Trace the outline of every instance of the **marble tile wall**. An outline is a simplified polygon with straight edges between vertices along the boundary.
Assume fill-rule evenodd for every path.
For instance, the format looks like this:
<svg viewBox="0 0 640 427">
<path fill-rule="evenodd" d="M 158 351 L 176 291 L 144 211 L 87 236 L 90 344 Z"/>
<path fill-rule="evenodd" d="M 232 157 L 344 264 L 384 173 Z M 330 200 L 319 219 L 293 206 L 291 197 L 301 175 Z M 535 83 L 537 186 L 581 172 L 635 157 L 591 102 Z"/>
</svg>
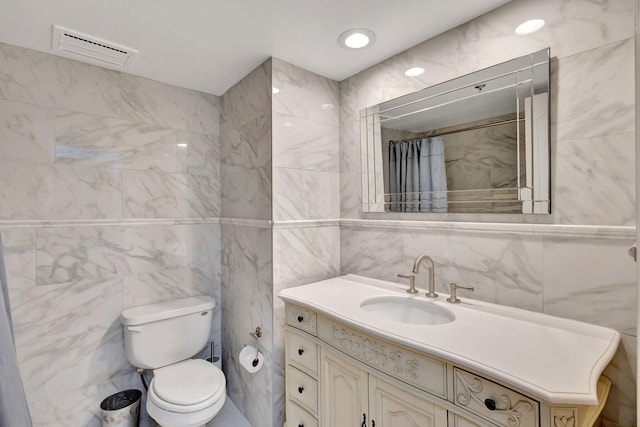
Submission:
<svg viewBox="0 0 640 427">
<path fill-rule="evenodd" d="M 273 426 L 280 426 L 284 421 L 285 392 L 284 387 L 284 332 L 285 328 L 284 303 L 276 296 L 283 289 L 337 276 L 339 272 L 339 228 L 335 221 L 339 216 L 339 90 L 337 82 L 310 72 L 278 59 L 272 58 L 274 94 L 272 98 L 273 118 L 273 289 L 274 359 L 273 380 Z"/>
<path fill-rule="evenodd" d="M 142 387 L 125 357 L 119 316 L 123 308 L 199 294 L 210 294 L 220 303 L 220 225 L 215 222 L 220 212 L 220 177 L 219 98 L 212 96 L 1 43 L 0 58 L 3 71 L 0 87 L 0 230 L 4 239 L 18 360 L 35 426 L 99 426 L 99 402 L 108 395 L 125 387 Z M 221 343 L 221 306 L 215 307 L 212 339 Z"/>
<path fill-rule="evenodd" d="M 629 238 L 567 237 L 554 233 L 554 226 L 635 226 L 634 32 L 634 0 L 622 0 L 585 2 L 578 0 L 515 0 L 499 8 L 397 55 L 340 83 L 340 156 L 341 218 L 368 219 L 365 227 L 354 224 L 341 227 L 341 272 L 391 279 L 398 273 L 409 271 L 415 256 L 426 253 L 434 257 L 438 287 L 444 292 L 446 283 L 453 282 L 477 286 L 473 297 L 612 327 L 623 333 L 620 349 L 605 373 L 613 379 L 614 385 L 604 414 L 611 425 L 636 426 L 636 278 L 634 265 L 626 255 L 626 249 L 634 242 Z M 430 220 L 413 216 L 363 214 L 360 201 L 361 183 L 359 132 L 359 111 L 364 108 L 545 47 L 551 48 L 551 115 L 552 215 L 541 217 L 444 214 L 432 219 L 451 221 L 510 222 L 550 223 L 544 234 L 479 233 L 400 227 L 376 227 L 375 220 L 388 218 Z M 546 27 L 530 36 L 516 36 L 513 31 L 518 24 L 533 17 L 546 19 Z M 428 71 L 418 78 L 405 78 L 403 71 L 416 65 Z"/>
<path fill-rule="evenodd" d="M 281 289 L 335 276 L 339 271 L 339 228 L 336 221 L 339 215 L 339 198 L 338 83 L 273 58 L 258 67 L 223 95 L 221 128 L 222 148 L 222 229 L 223 337 L 224 361 L 230 397 L 254 426 L 281 426 L 284 421 L 284 305 L 276 296 Z M 262 345 L 267 361 L 265 366 L 258 374 L 250 375 L 237 364 L 237 356 L 243 346 L 254 343 L 249 334 L 257 325 L 263 329 Z"/>
<path fill-rule="evenodd" d="M 271 219 L 272 215 L 272 193 L 271 60 L 267 60 L 242 79 L 222 96 L 221 107 L 221 169 L 223 178 L 221 188 L 222 236 L 222 281 L 223 367 L 227 380 L 227 393 L 238 408 L 254 427 L 272 426 L 273 353 L 273 267 Z M 245 345 L 255 345 L 255 341 L 249 334 L 259 326 L 262 330 L 261 349 L 265 356 L 265 367 L 255 374 L 250 374 L 239 365 L 237 356 Z"/>
</svg>

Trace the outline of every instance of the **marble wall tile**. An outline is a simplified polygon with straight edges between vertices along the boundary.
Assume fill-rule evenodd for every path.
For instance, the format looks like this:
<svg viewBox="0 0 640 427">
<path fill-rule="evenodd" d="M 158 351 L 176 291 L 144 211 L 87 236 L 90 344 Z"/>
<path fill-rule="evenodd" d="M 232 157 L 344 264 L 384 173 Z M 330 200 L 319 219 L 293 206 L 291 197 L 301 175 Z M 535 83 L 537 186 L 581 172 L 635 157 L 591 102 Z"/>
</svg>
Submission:
<svg viewBox="0 0 640 427">
<path fill-rule="evenodd" d="M 50 196 L 48 182 L 53 165 L 22 162 L 10 162 L 0 159 L 0 201 L 0 218 L 14 220 L 39 219 L 46 219 L 49 209 L 49 200 Z"/>
<path fill-rule="evenodd" d="M 311 197 L 300 197 L 300 194 L 310 195 L 306 190 L 308 187 L 308 172 L 302 169 L 298 169 L 275 167 L 273 170 L 273 188 L 276 189 L 273 194 L 272 202 L 273 206 L 273 219 L 277 221 L 299 219 L 304 219 L 308 218 L 309 210 L 309 201 Z M 300 193 L 291 191 L 291 189 L 301 189 Z"/>
<path fill-rule="evenodd" d="M 404 249 L 404 236 L 393 230 L 372 230 L 347 227 L 341 227 L 340 234 L 340 240 L 341 274 L 347 274 L 351 273 L 385 280 L 398 281 L 396 275 L 403 272 L 405 268 L 399 268 L 406 259 Z"/>
<path fill-rule="evenodd" d="M 338 250 L 340 238 L 340 228 L 333 227 L 319 227 L 280 229 L 275 229 L 273 233 L 273 279 L 278 288 L 282 288 L 316 281 L 338 276 L 340 272 L 340 254 Z"/>
<path fill-rule="evenodd" d="M 6 161 L 21 161 L 30 162 L 53 163 L 55 147 L 55 109 L 29 104 L 6 101 L 0 101 L 0 141 L 2 148 L 2 159 Z"/>
<path fill-rule="evenodd" d="M 86 279 L 70 284 L 39 286 L 12 290 L 11 295 L 13 324 L 16 344 L 19 349 L 45 341 L 55 340 L 109 328 L 118 317 L 122 308 L 122 296 L 123 286 L 121 278 L 116 278 L 90 280 Z"/>
<path fill-rule="evenodd" d="M 0 81 L 0 98 L 8 100 L 29 103 L 49 107 L 57 107 L 75 111 L 79 111 L 111 117 L 117 117 L 120 112 L 120 73 L 111 70 L 36 51 L 2 43 L 0 47 L 0 61 L 3 65 L 3 77 Z"/>
<path fill-rule="evenodd" d="M 309 97 L 308 76 L 310 73 L 285 61 L 276 58 L 272 58 L 272 84 L 274 89 L 272 99 L 272 110 L 283 115 L 295 115 L 302 118 L 308 118 L 310 101 Z"/>
<path fill-rule="evenodd" d="M 61 227 L 43 228 L 37 230 L 37 238 L 36 285 L 72 284 L 85 280 L 108 279 L 118 277 L 127 271 L 123 253 L 122 231 L 117 227 Z"/>
<path fill-rule="evenodd" d="M 257 67 L 232 87 L 222 96 L 221 105 L 221 111 L 222 113 L 221 122 L 233 127 L 241 125 L 271 111 L 271 104 L 272 86 L 271 88 L 272 70 L 271 59 L 268 59 Z"/>
<path fill-rule="evenodd" d="M 0 217 L 6 219 L 87 219 L 120 218 L 122 211 L 122 197 L 120 175 L 118 171 L 75 166 L 16 162 L 5 162 L 0 159 L 0 198 L 4 201 L 0 207 Z"/>
<path fill-rule="evenodd" d="M 273 166 L 335 172 L 339 172 L 339 136 L 338 127 L 322 124 L 288 115 L 283 115 L 275 113 L 273 117 Z"/>
<path fill-rule="evenodd" d="M 220 184 L 216 177 L 146 172 L 123 171 L 123 217 L 128 218 L 179 218 L 212 217 L 218 216 Z"/>
<path fill-rule="evenodd" d="M 165 268 L 159 271 L 124 276 L 123 308 L 126 308 L 200 295 L 207 295 L 215 297 L 215 290 L 219 288 L 219 283 L 216 279 L 215 274 L 209 270 L 197 267 L 180 266 L 176 267 Z"/>
<path fill-rule="evenodd" d="M 312 171 L 305 171 L 306 177 L 306 181 L 305 190 L 308 190 L 308 219 L 332 219 L 339 218 L 340 211 L 339 188 L 340 174 L 334 172 Z"/>
<path fill-rule="evenodd" d="M 417 256 L 427 254 L 434 260 L 436 291 L 449 294 L 449 282 L 476 287 L 473 293 L 461 291 L 462 296 L 541 312 L 543 307 L 542 282 L 542 239 L 534 237 L 502 237 L 472 233 L 464 234 L 444 232 L 423 232 L 396 230 L 374 230 L 343 227 L 341 231 L 341 274 L 352 273 L 400 283 L 404 283 L 396 274 L 410 274 Z M 428 285 L 428 268 L 422 265 L 416 280 L 417 287 L 426 289 Z"/>
<path fill-rule="evenodd" d="M 252 219 L 271 219 L 272 213 L 271 211 L 272 173 L 271 167 L 255 169 L 248 169 L 239 167 L 229 168 L 223 165 L 222 169 L 221 202 L 221 217 Z"/>
<path fill-rule="evenodd" d="M 219 217 L 221 206 L 220 202 L 221 194 L 221 181 L 219 176 L 211 175 L 186 175 L 188 194 L 185 217 Z"/>
<path fill-rule="evenodd" d="M 121 175 L 119 171 L 109 169 L 63 165 L 54 165 L 46 179 L 48 185 L 49 201 L 48 219 L 91 219 L 120 218 L 122 214 L 122 190 Z"/>
<path fill-rule="evenodd" d="M 202 268 L 209 269 L 220 279 L 220 224 L 191 224 L 189 225 L 180 225 L 164 226 L 165 234 L 165 246 L 167 262 L 169 265 L 192 266 L 198 266 Z"/>
<path fill-rule="evenodd" d="M 158 225 L 137 225 L 133 226 L 124 226 L 116 228 L 108 227 L 115 233 L 119 232 L 122 234 L 113 238 L 117 244 L 108 245 L 117 249 L 123 267 L 118 270 L 119 275 L 124 275 L 159 272 L 168 267 L 187 264 L 179 264 L 173 261 L 168 249 L 171 245 L 167 236 L 172 226 Z"/>
<path fill-rule="evenodd" d="M 625 0 L 584 2 L 577 0 L 546 0 L 538 1 L 516 0 L 458 27 L 460 54 L 460 75 L 549 47 L 553 56 L 561 58 L 632 37 L 634 25 L 633 18 L 633 2 Z M 544 27 L 536 33 L 525 36 L 516 36 L 513 31 L 518 25 L 533 17 L 544 19 L 546 23 Z"/>
<path fill-rule="evenodd" d="M 340 213 L 339 188 L 339 173 L 286 168 L 277 167 L 273 169 L 273 220 L 333 219 L 338 218 Z M 300 191 L 291 192 L 292 187 Z M 308 196 L 300 198 L 300 193 Z"/>
<path fill-rule="evenodd" d="M 544 312 L 550 314 L 579 320 L 612 328 L 630 335 L 636 335 L 637 312 L 636 301 L 637 288 L 636 284 L 635 265 L 632 259 L 625 254 L 634 241 L 612 240 L 557 238 L 545 237 L 544 242 L 543 273 L 544 295 Z"/>
<path fill-rule="evenodd" d="M 552 165 L 553 169 L 552 180 L 557 183 L 554 187 L 555 192 L 552 196 L 554 217 L 557 223 L 570 224 L 614 225 L 635 226 L 635 177 L 634 172 L 635 135 L 630 133 L 584 139 L 560 141 L 552 147 Z"/>
<path fill-rule="evenodd" d="M 238 166 L 246 168 L 258 168 L 265 167 L 271 164 L 272 150 L 271 114 L 268 113 L 259 115 L 255 118 L 244 122 L 235 126 L 229 126 L 225 125 L 223 131 L 224 139 L 222 163 L 223 167 L 232 166 Z"/>
<path fill-rule="evenodd" d="M 530 236 L 512 236 L 504 237 L 492 234 L 470 233 L 413 233 L 405 233 L 405 252 L 407 259 L 404 263 L 405 271 L 411 271 L 415 258 L 421 254 L 426 254 L 432 257 L 436 266 L 436 288 L 443 293 L 449 294 L 449 282 L 476 287 L 472 293 L 461 292 L 461 295 L 494 303 L 513 306 L 536 311 L 542 311 L 543 296 L 542 291 L 542 239 Z"/>
<path fill-rule="evenodd" d="M 219 135 L 220 131 L 219 115 L 220 107 L 220 99 L 216 96 L 182 88 L 127 74 L 121 74 L 122 94 L 122 109 L 120 117 L 130 121 L 146 123 L 153 123 L 177 129 L 188 130 L 214 135 Z"/>
<path fill-rule="evenodd" d="M 272 58 L 273 74 L 273 87 L 278 88 L 278 93 L 273 94 L 273 111 L 284 115 L 288 115 L 334 126 L 338 125 L 339 86 L 337 82 L 300 68 L 281 60 Z"/>
<path fill-rule="evenodd" d="M 339 126 L 339 83 L 335 81 L 313 73 L 310 73 L 308 84 L 307 84 L 309 96 L 309 120 L 334 126 Z"/>
<path fill-rule="evenodd" d="M 156 170 L 168 172 L 176 172 L 176 149 L 177 139 L 175 130 L 157 125 L 64 111 L 59 111 L 56 118 L 56 163 L 117 169 L 140 170 Z"/>
<path fill-rule="evenodd" d="M 187 173 L 193 175 L 202 175 L 220 178 L 220 137 L 195 132 L 178 130 L 176 143 L 177 153 L 177 173 Z"/>
<path fill-rule="evenodd" d="M 273 334 L 272 247 L 271 229 L 230 225 L 222 225 L 221 245 L 222 249 L 221 269 L 222 275 L 222 299 L 224 303 L 222 310 L 223 338 L 223 366 L 227 381 L 227 393 L 252 425 L 258 427 L 271 425 L 272 416 L 271 395 L 273 360 L 272 353 Z M 243 346 L 255 344 L 249 333 L 254 330 L 259 325 L 263 333 L 261 347 L 266 359 L 265 366 L 256 374 L 250 375 L 238 364 L 237 357 Z"/>
<path fill-rule="evenodd" d="M 124 389 L 121 384 L 123 376 L 119 376 L 105 381 L 51 397 L 29 401 L 29 407 L 34 427 L 75 427 L 79 426 L 90 427 L 98 427 L 102 426 L 99 404 L 105 398 Z M 139 383 L 133 388 L 143 389 Z"/>
<path fill-rule="evenodd" d="M 102 382 L 113 376 L 124 374 L 129 368 L 123 349 L 123 334 L 118 317 L 122 307 L 122 278 L 105 280 L 86 281 L 70 285 L 40 286 L 24 290 L 14 290 L 11 294 L 14 327 L 18 359 L 26 393 L 30 400 L 53 396 L 85 386 Z"/>
<path fill-rule="evenodd" d="M 0 230 L 0 234 L 2 238 L 2 245 L 8 285 L 8 289 L 23 289 L 36 286 L 36 228 L 9 228 Z"/>
<path fill-rule="evenodd" d="M 551 89 L 552 118 L 552 135 L 554 132 L 557 141 L 634 132 L 634 92 L 628 89 L 633 88 L 634 74 L 634 39 L 628 39 L 578 54 L 552 63 L 552 73 L 557 73 L 557 86 Z"/>
</svg>

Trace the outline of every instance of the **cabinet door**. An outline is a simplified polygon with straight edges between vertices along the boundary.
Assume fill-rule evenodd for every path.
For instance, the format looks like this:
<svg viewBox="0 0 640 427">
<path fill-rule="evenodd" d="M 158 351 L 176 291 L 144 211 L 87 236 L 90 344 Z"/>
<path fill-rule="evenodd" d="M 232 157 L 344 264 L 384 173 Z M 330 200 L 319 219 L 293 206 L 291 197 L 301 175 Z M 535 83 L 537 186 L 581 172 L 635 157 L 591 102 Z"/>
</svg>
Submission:
<svg viewBox="0 0 640 427">
<path fill-rule="evenodd" d="M 370 374 L 369 381 L 369 411 L 372 427 L 447 427 L 447 410 L 406 390 L 408 387 L 400 388 Z"/>
<path fill-rule="evenodd" d="M 366 414 L 366 426 L 370 427 L 367 407 L 368 403 L 368 374 L 342 357 L 323 347 L 322 352 L 321 409 L 321 422 L 323 427 L 361 427 Z"/>
</svg>

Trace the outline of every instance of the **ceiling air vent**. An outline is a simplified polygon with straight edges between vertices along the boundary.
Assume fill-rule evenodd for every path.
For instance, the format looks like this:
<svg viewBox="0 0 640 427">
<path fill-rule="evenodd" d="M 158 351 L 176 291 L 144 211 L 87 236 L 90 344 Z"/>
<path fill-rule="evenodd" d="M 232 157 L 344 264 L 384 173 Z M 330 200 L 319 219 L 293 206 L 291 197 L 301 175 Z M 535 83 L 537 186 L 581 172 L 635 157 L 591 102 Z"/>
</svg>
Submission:
<svg viewBox="0 0 640 427">
<path fill-rule="evenodd" d="M 56 25 L 53 25 L 53 39 L 52 46 L 55 51 L 59 51 L 66 56 L 82 61 L 101 66 L 112 68 L 123 68 L 130 63 L 138 51 L 130 48 L 64 28 Z"/>
</svg>

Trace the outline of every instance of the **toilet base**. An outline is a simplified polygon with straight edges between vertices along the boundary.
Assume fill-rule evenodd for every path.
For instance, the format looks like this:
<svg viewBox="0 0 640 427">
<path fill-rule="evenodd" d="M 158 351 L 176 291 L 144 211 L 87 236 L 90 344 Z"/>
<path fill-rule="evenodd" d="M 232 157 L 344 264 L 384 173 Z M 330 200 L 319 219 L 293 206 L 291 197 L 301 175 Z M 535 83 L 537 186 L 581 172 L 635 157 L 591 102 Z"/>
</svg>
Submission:
<svg viewBox="0 0 640 427">
<path fill-rule="evenodd" d="M 180 413 L 168 411 L 157 406 L 147 398 L 146 408 L 149 415 L 160 427 L 203 427 L 219 413 L 226 400 L 226 393 L 223 393 L 221 399 L 211 406 L 202 410 L 190 413 Z"/>
</svg>

